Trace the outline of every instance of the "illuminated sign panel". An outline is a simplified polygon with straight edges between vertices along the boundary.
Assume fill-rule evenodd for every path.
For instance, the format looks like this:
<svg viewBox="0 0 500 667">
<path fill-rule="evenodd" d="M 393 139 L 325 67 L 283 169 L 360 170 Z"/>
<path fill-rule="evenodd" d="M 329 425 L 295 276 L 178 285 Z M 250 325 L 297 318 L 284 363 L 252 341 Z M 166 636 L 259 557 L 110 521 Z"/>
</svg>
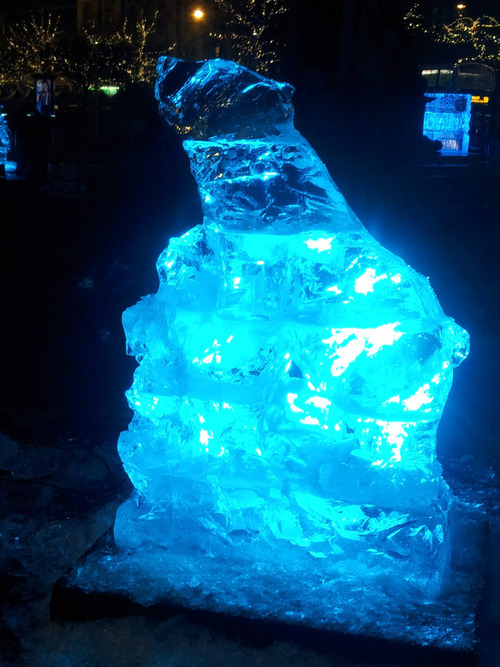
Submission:
<svg viewBox="0 0 500 667">
<path fill-rule="evenodd" d="M 471 102 L 474 104 L 487 104 L 491 101 L 490 100 L 489 96 L 473 95 L 472 94 Z"/>
</svg>

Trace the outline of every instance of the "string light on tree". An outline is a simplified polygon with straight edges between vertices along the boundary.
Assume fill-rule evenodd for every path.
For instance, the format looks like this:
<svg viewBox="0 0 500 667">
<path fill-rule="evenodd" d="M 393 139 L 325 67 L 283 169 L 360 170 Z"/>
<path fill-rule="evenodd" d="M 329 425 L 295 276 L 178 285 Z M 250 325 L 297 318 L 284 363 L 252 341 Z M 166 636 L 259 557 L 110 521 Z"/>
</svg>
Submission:
<svg viewBox="0 0 500 667">
<path fill-rule="evenodd" d="M 486 15 L 476 18 L 463 15 L 468 6 L 461 3 L 454 5 L 458 13 L 458 18 L 448 24 L 430 25 L 430 21 L 426 23 L 420 2 L 416 3 L 409 11 L 404 18 L 407 29 L 416 37 L 421 37 L 431 41 L 435 44 L 449 45 L 455 47 L 451 57 L 445 59 L 457 63 L 467 60 L 478 60 L 490 62 L 494 66 L 500 66 L 500 23 L 497 18 Z"/>
<path fill-rule="evenodd" d="M 214 0 L 225 28 L 219 32 L 212 33 L 212 37 L 229 46 L 229 54 L 232 59 L 259 72 L 269 72 L 280 60 L 280 53 L 283 47 L 282 41 L 274 35 L 271 26 L 278 16 L 286 14 L 289 10 L 286 3 L 282 0 Z"/>
<path fill-rule="evenodd" d="M 42 72 L 60 73 L 62 60 L 61 45 L 63 32 L 60 26 L 60 18 L 49 13 L 39 18 L 32 14 L 27 20 L 7 26 L 6 33 L 0 44 L 0 82 L 15 81 L 21 84 L 32 85 L 33 76 Z"/>
</svg>

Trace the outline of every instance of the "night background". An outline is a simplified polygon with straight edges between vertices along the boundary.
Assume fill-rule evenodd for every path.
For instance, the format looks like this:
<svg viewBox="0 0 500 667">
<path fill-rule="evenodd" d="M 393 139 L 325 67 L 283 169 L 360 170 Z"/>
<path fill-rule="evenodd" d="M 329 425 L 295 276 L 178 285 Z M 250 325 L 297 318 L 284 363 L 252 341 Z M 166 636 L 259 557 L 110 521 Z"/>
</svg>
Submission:
<svg viewBox="0 0 500 667">
<path fill-rule="evenodd" d="M 468 156 L 444 155 L 422 135 L 425 87 L 420 72 L 425 68 L 454 67 L 462 61 L 486 62 L 500 76 L 500 8 L 497 1 L 455 2 L 387 0 L 184 2 L 180 0 L 90 0 L 39 2 L 0 0 L 0 110 L 8 124 L 11 142 L 5 168 L 0 173 L 2 319 L 0 345 L 3 352 L 0 392 L 0 503 L 2 507 L 0 561 L 0 664 L 57 665 L 423 665 L 498 665 L 500 652 L 500 538 L 498 528 L 500 457 L 498 427 L 500 387 L 498 256 L 500 249 L 500 95 L 492 90 L 488 107 L 477 113 Z M 167 620 L 116 613 L 116 618 L 91 618 L 79 624 L 70 617 L 51 620 L 49 608 L 53 583 L 112 526 L 116 509 L 132 488 L 116 452 L 116 440 L 132 418 L 123 392 L 131 385 L 136 360 L 126 356 L 121 312 L 158 288 L 155 260 L 171 238 L 202 222 L 200 199 L 180 140 L 159 116 L 154 95 L 154 69 L 158 56 L 167 53 L 184 59 L 228 58 L 295 86 L 296 126 L 318 153 L 351 207 L 375 239 L 429 279 L 444 310 L 471 334 L 471 354 L 457 371 L 438 434 L 438 454 L 447 480 L 458 497 L 482 504 L 486 537 L 483 550 L 484 592 L 477 612 L 477 649 L 469 653 L 426 653 L 415 647 L 337 637 L 318 642 L 303 634 L 250 636 L 180 614 Z M 55 78 L 55 106 L 48 118 L 36 111 L 35 78 Z"/>
</svg>

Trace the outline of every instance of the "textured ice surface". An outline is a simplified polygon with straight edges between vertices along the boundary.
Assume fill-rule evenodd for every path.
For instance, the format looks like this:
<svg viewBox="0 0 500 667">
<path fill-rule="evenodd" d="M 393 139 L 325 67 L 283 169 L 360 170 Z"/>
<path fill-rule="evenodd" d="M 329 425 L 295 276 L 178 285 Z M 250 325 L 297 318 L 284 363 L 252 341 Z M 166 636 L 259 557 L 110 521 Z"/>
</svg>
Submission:
<svg viewBox="0 0 500 667">
<path fill-rule="evenodd" d="M 468 354 L 468 334 L 443 312 L 428 280 L 375 241 L 353 214 L 312 147 L 293 127 L 292 87 L 265 78 L 229 61 L 190 63 L 162 57 L 158 67 L 157 95 L 163 116 L 183 135 L 203 204 L 204 222 L 171 242 L 158 259 L 159 290 L 123 313 L 128 352 L 140 362 L 127 398 L 135 416 L 119 441 L 119 455 L 136 491 L 117 513 L 114 536 L 119 547 L 140 553 L 145 570 L 164 562 L 162 587 L 180 589 L 188 600 L 192 587 L 217 607 L 285 616 L 288 607 L 295 620 L 319 618 L 358 633 L 368 624 L 389 636 L 404 636 L 404 623 L 390 634 L 377 607 L 395 599 L 391 613 L 411 597 L 413 606 L 439 599 L 450 556 L 448 517 L 453 498 L 436 457 L 436 430 L 451 386 L 453 370 Z"/>
<path fill-rule="evenodd" d="M 11 138 L 6 118 L 3 114 L 0 113 L 0 164 L 6 162 L 7 154 L 10 149 Z"/>
<path fill-rule="evenodd" d="M 441 141 L 445 152 L 464 154 L 468 153 L 471 112 L 471 94 L 439 93 L 425 93 L 428 99 L 424 116 L 424 125 L 423 134 L 433 140 Z"/>
</svg>

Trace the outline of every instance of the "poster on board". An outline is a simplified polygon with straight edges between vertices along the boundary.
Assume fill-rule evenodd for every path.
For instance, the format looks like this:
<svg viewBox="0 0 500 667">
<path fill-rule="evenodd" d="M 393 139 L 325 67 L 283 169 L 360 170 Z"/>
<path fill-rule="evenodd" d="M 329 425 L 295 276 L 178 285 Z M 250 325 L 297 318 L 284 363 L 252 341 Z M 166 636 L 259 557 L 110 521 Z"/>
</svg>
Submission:
<svg viewBox="0 0 500 667">
<path fill-rule="evenodd" d="M 36 78 L 35 82 L 36 98 L 36 109 L 41 115 L 48 116 L 54 115 L 54 79 L 47 76 L 41 76 Z"/>
</svg>

